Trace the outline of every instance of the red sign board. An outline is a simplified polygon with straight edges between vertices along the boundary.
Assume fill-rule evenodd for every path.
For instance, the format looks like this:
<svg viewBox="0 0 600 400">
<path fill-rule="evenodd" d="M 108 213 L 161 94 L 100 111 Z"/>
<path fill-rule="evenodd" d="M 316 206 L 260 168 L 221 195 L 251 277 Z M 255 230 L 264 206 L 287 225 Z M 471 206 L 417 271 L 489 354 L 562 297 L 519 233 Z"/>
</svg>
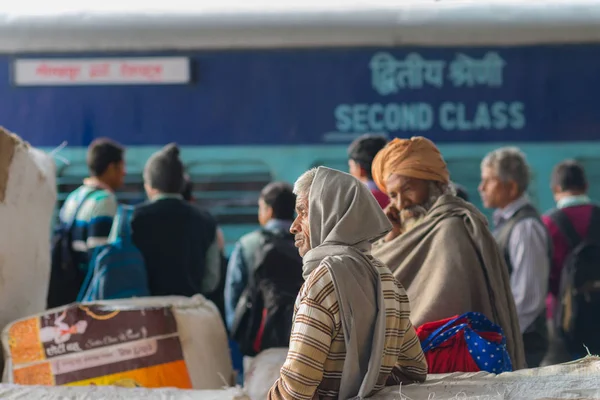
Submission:
<svg viewBox="0 0 600 400">
<path fill-rule="evenodd" d="M 14 62 L 14 81 L 17 86 L 51 86 L 74 85 L 138 85 L 185 84 L 190 82 L 190 63 L 188 58 L 182 57 L 163 57 L 161 58 L 124 58 L 90 59 L 19 59 Z"/>
</svg>

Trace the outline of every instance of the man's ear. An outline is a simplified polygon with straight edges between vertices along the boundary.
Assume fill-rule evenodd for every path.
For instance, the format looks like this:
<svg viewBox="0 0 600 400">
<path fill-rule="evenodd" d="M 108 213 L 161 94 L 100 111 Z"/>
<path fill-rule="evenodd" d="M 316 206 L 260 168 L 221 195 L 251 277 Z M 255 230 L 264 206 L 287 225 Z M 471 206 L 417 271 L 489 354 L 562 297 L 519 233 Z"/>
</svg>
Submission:
<svg viewBox="0 0 600 400">
<path fill-rule="evenodd" d="M 266 216 L 269 220 L 274 218 L 274 212 L 273 208 L 269 206 L 269 207 L 266 208 L 265 212 Z"/>
<path fill-rule="evenodd" d="M 555 194 L 561 193 L 562 191 L 561 187 L 557 185 L 552 185 L 551 188 L 552 193 Z"/>
<path fill-rule="evenodd" d="M 511 197 L 511 198 L 516 199 L 518 196 L 519 198 L 519 188 L 517 182 L 513 180 L 511 180 L 507 183 L 509 186 L 509 193 Z"/>
<path fill-rule="evenodd" d="M 368 178 L 369 176 L 369 174 L 367 170 L 361 166 L 359 166 L 360 172 L 360 176 L 363 178 Z"/>
</svg>

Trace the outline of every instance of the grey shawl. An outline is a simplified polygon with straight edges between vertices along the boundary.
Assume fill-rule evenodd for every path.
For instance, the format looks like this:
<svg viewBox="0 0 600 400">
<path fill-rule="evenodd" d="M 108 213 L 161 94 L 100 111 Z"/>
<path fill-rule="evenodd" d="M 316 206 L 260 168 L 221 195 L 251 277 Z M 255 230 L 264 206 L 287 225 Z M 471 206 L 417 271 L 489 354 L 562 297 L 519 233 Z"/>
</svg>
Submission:
<svg viewBox="0 0 600 400">
<path fill-rule="evenodd" d="M 303 257 L 303 274 L 306 279 L 319 265 L 325 265 L 331 273 L 336 294 L 339 303 L 342 327 L 345 339 L 346 354 L 340 388 L 339 399 L 364 398 L 371 393 L 377 382 L 383 357 L 386 321 L 383 293 L 379 274 L 370 257 L 371 243 L 385 235 L 392 228 L 390 223 L 366 185 L 346 173 L 323 167 L 319 167 L 310 190 L 308 213 L 309 217 L 311 250 Z"/>
<path fill-rule="evenodd" d="M 525 366 L 523 344 L 507 268 L 495 240 L 488 228 L 486 219 L 473 205 L 451 195 L 444 195 L 439 198 L 420 224 L 389 242 L 379 245 L 373 250 L 373 254 L 390 268 L 396 278 L 406 289 L 411 305 L 411 320 L 415 326 L 469 312 L 480 312 L 503 329 L 514 368 L 519 369 Z"/>
</svg>

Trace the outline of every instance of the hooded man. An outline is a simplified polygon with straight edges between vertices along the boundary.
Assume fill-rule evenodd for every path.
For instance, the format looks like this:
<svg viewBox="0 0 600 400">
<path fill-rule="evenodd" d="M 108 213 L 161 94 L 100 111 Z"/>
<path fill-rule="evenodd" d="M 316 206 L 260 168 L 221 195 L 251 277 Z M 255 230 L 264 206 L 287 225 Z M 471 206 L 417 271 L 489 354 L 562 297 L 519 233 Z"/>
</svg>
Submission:
<svg viewBox="0 0 600 400">
<path fill-rule="evenodd" d="M 417 326 L 470 312 L 479 312 L 503 329 L 514 369 L 525 368 L 525 363 L 522 338 L 506 265 L 487 224 L 485 217 L 472 205 L 455 196 L 449 181 L 449 172 L 440 152 L 430 140 L 422 137 L 414 137 L 410 139 L 395 139 L 379 152 L 373 163 L 373 177 L 379 188 L 390 196 L 391 202 L 385 212 L 395 228 L 373 249 L 373 255 L 390 267 L 396 277 L 406 288 L 412 307 L 412 321 Z"/>
<path fill-rule="evenodd" d="M 306 171 L 295 184 L 297 217 L 290 230 L 295 236 L 295 243 L 303 260 L 303 274 L 305 282 L 297 298 L 289 351 L 279 379 L 270 390 L 268 399 L 347 399 L 372 395 L 387 385 L 426 380 L 427 365 L 417 336 L 409 318 L 410 314 L 408 299 L 404 290 L 393 277 L 389 269 L 370 254 L 371 244 L 391 230 L 391 225 L 367 187 L 355 178 L 342 172 L 323 167 Z"/>
</svg>

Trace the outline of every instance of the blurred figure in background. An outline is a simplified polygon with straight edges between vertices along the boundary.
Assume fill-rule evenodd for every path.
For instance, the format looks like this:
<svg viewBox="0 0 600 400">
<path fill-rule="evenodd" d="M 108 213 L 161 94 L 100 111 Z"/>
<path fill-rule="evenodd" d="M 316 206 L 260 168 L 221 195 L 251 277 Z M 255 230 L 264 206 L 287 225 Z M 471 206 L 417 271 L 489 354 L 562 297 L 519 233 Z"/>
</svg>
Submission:
<svg viewBox="0 0 600 400">
<path fill-rule="evenodd" d="M 261 190 L 258 202 L 258 218 L 261 228 L 245 235 L 237 242 L 228 263 L 225 287 L 225 320 L 231 336 L 230 343 L 235 368 L 238 372 L 238 382 L 243 382 L 243 369 L 242 354 L 252 356 L 262 350 L 275 346 L 287 346 L 289 342 L 294 301 L 302 283 L 301 260 L 294 246 L 294 240 L 289 230 L 294 218 L 295 196 L 291 185 L 284 182 L 271 182 Z M 251 308 L 245 307 L 249 303 L 253 304 Z M 286 296 L 285 291 L 291 292 Z"/>
<path fill-rule="evenodd" d="M 184 187 L 184 167 L 179 155 L 179 148 L 174 144 L 170 144 L 151 156 L 144 169 L 144 184 L 149 201 L 137 207 L 132 217 L 132 240 L 142 253 L 147 267 L 150 291 L 153 296 L 181 295 L 188 297 L 197 294 L 209 295 L 215 292 L 220 282 L 221 261 L 217 237 L 217 227 L 215 219 L 207 212 L 186 202 L 181 194 Z"/>
<path fill-rule="evenodd" d="M 292 186 L 284 182 L 272 182 L 262 189 L 258 203 L 258 218 L 261 228 L 245 235 L 237 242 L 229 260 L 225 287 L 226 317 L 227 326 L 231 329 L 235 314 L 236 308 L 242 294 L 248 285 L 249 279 L 256 267 L 256 254 L 260 247 L 264 246 L 272 234 L 288 234 L 294 217 L 295 197 Z"/>
<path fill-rule="evenodd" d="M 551 236 L 553 248 L 552 265 L 549 282 L 549 293 L 547 301 L 549 321 L 553 321 L 551 347 L 546 362 L 552 364 L 583 357 L 587 354 L 586 346 L 592 354 L 598 354 L 600 350 L 600 320 L 597 316 L 600 308 L 600 293 L 597 288 L 597 284 L 600 280 L 600 208 L 592 203 L 588 195 L 588 181 L 583 167 L 576 160 L 566 160 L 555 166 L 551 178 L 551 189 L 558 208 L 541 217 Z M 564 344 L 569 355 L 563 354 Z M 581 293 L 572 297 L 571 293 Z"/>
<path fill-rule="evenodd" d="M 73 222 L 70 232 L 65 232 L 65 240 L 70 241 L 72 253 L 71 264 L 66 269 L 64 265 L 52 265 L 47 302 L 49 309 L 74 302 L 84 281 L 88 268 L 90 258 L 96 248 L 106 244 L 111 231 L 113 220 L 117 212 L 118 202 L 114 192 L 123 185 L 126 172 L 124 156 L 125 150 L 121 145 L 107 138 L 101 138 L 93 141 L 88 148 L 87 157 L 87 164 L 90 176 L 84 180 L 81 186 L 68 195 L 59 214 L 60 223 L 68 225 Z"/>
<path fill-rule="evenodd" d="M 494 208 L 494 236 L 503 255 L 509 272 L 511 288 L 515 302 L 524 344 L 527 364 L 529 368 L 538 367 L 545 356 L 549 341 L 546 320 L 546 310 L 545 301 L 548 291 L 548 279 L 550 267 L 550 255 L 551 249 L 550 238 L 538 212 L 532 204 L 527 194 L 530 178 L 529 168 L 524 155 L 518 148 L 509 147 L 498 149 L 486 155 L 481 164 L 481 182 L 479 189 L 485 208 Z"/>
<path fill-rule="evenodd" d="M 373 180 L 372 173 L 372 164 L 373 160 L 379 151 L 386 145 L 388 141 L 386 137 L 382 135 L 365 134 L 356 139 L 348 148 L 348 161 L 350 174 L 365 184 L 366 184 L 382 208 L 383 210 L 389 203 L 389 199 L 386 193 L 381 192 Z"/>
</svg>

